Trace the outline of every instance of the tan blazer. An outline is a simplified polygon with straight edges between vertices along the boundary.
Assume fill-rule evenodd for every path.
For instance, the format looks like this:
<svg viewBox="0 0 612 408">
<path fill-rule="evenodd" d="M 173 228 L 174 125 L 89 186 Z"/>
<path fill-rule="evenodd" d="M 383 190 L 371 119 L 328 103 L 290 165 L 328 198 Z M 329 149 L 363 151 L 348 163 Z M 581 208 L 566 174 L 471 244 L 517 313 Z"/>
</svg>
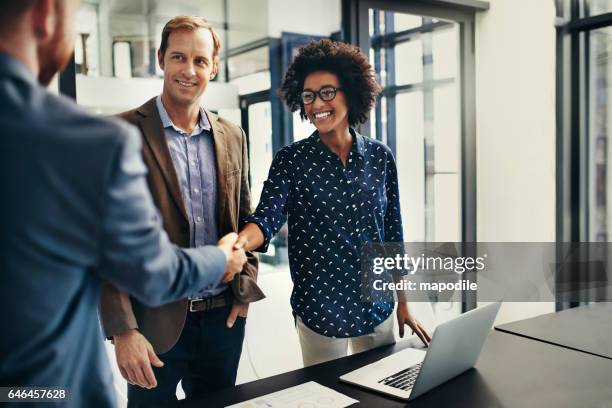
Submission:
<svg viewBox="0 0 612 408">
<path fill-rule="evenodd" d="M 178 181 L 154 97 L 139 108 L 122 113 L 119 117 L 138 127 L 143 137 L 143 157 L 148 169 L 147 181 L 155 203 L 161 214 L 164 228 L 172 242 L 181 247 L 189 247 L 189 223 Z M 239 221 L 251 213 L 250 191 L 248 185 L 248 158 L 245 134 L 240 127 L 207 111 L 208 118 L 211 123 L 216 156 L 218 192 L 217 218 L 220 236 L 238 231 Z M 111 337 L 132 328 L 138 328 L 151 343 L 156 353 L 161 354 L 171 349 L 178 340 L 185 322 L 188 305 L 187 299 L 155 308 L 148 307 L 106 282 L 101 285 L 100 316 L 105 335 Z M 241 274 L 235 277 L 230 286 L 237 301 L 245 303 L 256 301 L 266 297 L 256 283 L 258 262 L 253 254 L 247 253 L 248 260 Z"/>
</svg>

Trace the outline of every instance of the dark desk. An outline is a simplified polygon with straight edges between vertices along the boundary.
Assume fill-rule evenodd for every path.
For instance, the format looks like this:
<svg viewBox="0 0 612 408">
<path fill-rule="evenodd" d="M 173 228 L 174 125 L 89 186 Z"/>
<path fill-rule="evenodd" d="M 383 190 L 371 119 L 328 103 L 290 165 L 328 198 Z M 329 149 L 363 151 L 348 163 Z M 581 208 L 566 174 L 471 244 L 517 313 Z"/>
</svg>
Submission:
<svg viewBox="0 0 612 408">
<path fill-rule="evenodd" d="M 496 330 L 537 340 L 610 359 L 612 359 L 612 303 L 597 303 L 594 304 L 543 315 L 532 318 L 497 326 Z"/>
<path fill-rule="evenodd" d="M 222 407 L 274 392 L 312 380 L 360 401 L 355 407 L 381 408 L 392 407 L 442 407 L 446 406 L 471 408 L 514 407 L 582 407 L 594 407 L 601 408 L 612 407 L 612 364 L 610 360 L 509 334 L 493 331 L 489 336 L 476 367 L 427 393 L 406 405 L 402 401 L 339 382 L 338 376 L 407 347 L 406 343 L 389 346 L 321 364 L 229 388 L 207 396 L 183 401 L 180 406 L 187 407 Z"/>
</svg>

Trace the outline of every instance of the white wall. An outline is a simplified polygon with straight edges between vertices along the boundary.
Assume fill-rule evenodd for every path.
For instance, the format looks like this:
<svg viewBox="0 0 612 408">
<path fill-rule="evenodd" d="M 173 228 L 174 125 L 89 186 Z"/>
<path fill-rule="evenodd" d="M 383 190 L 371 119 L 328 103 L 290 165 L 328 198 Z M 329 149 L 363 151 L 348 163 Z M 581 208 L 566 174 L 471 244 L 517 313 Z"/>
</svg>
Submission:
<svg viewBox="0 0 612 408">
<path fill-rule="evenodd" d="M 476 81 L 478 196 L 478 240 L 483 241 L 555 241 L 555 34 L 554 23 L 555 11 L 553 1 L 513 0 L 491 0 L 489 11 L 478 14 L 476 25 Z"/>
<path fill-rule="evenodd" d="M 127 79 L 103 77 L 93 77 L 77 75 L 76 79 L 78 104 L 102 114 L 112 114 L 138 107 L 152 97 L 160 94 L 163 86 L 163 78 L 133 78 Z M 237 86 L 227 83 L 209 82 L 203 97 L 203 103 L 206 108 L 211 110 L 230 109 L 239 109 L 238 102 L 238 90 Z"/>
<path fill-rule="evenodd" d="M 341 2 L 338 0 L 311 0 L 307 1 L 299 0 L 268 0 L 268 36 L 279 38 L 283 31 L 288 32 L 312 35 L 328 36 L 333 32 L 340 30 L 341 26 Z"/>
<path fill-rule="evenodd" d="M 247 1 L 241 0 L 228 0 L 228 24 L 230 29 L 229 38 L 229 43 L 224 47 L 227 49 L 232 49 L 251 42 L 267 37 L 268 17 L 268 9 L 267 0 L 251 0 Z"/>
<path fill-rule="evenodd" d="M 554 23 L 555 10 L 553 1 L 513 0 L 490 0 L 490 10 L 476 15 L 476 71 L 477 175 L 478 204 L 477 217 L 479 241 L 531 241 L 553 242 L 555 238 L 555 35 Z M 498 317 L 498 323 L 554 311 L 554 303 L 506 303 Z"/>
<path fill-rule="evenodd" d="M 252 0 L 248 1 L 240 0 L 230 0 L 228 4 L 229 28 L 230 26 L 229 41 L 225 49 L 232 49 L 266 37 L 280 38 L 283 32 L 288 32 L 312 35 L 328 36 L 341 28 L 341 9 L 339 0 L 314 0 L 307 2 L 300 0 Z M 246 61 L 235 62 L 243 65 Z"/>
</svg>

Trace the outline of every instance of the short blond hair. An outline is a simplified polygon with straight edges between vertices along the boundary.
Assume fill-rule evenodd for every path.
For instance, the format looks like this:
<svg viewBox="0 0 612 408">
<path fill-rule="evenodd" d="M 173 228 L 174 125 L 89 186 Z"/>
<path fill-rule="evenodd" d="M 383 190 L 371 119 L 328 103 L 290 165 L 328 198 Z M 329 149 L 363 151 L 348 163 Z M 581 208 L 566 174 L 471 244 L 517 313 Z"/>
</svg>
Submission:
<svg viewBox="0 0 612 408">
<path fill-rule="evenodd" d="M 181 30 L 190 31 L 200 28 L 206 29 L 210 31 L 214 42 L 213 57 L 214 58 L 218 57 L 221 49 L 221 43 L 219 37 L 210 23 L 206 20 L 198 16 L 177 16 L 166 23 L 162 31 L 162 37 L 159 49 L 162 59 L 165 54 L 168 44 L 169 37 L 172 32 Z"/>
</svg>

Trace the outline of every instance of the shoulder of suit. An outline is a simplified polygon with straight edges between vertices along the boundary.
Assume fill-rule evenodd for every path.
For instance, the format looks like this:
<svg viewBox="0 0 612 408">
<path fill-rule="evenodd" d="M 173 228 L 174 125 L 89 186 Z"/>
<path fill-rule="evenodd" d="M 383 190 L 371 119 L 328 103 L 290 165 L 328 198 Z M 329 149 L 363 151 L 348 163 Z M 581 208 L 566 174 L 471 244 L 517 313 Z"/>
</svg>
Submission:
<svg viewBox="0 0 612 408">
<path fill-rule="evenodd" d="M 114 118 L 106 118 L 88 111 L 66 96 L 54 94 L 43 88 L 32 86 L 21 101 L 19 108 L 14 116 L 14 120 L 20 123 L 21 133 L 28 134 L 33 138 L 43 134 L 46 143 L 52 143 L 58 151 L 68 151 L 72 154 L 86 156 L 94 154 L 98 159 L 109 160 L 127 149 L 133 150 L 141 144 L 137 129 L 125 122 Z M 58 155 L 50 155 L 50 161 L 64 156 Z"/>
<path fill-rule="evenodd" d="M 157 110 L 157 105 L 156 101 L 157 97 L 152 97 L 147 101 L 140 106 L 114 115 L 116 117 L 129 123 L 133 125 L 137 125 L 143 118 L 148 117 L 150 118 L 159 117 Z"/>
<path fill-rule="evenodd" d="M 129 110 L 116 114 L 115 117 L 128 122 L 135 125 L 141 116 L 138 112 L 139 108 L 135 108 L 130 110 Z"/>
<path fill-rule="evenodd" d="M 123 121 L 110 117 L 101 116 L 90 112 L 78 105 L 71 99 L 64 96 L 47 93 L 45 99 L 42 109 L 46 111 L 45 116 L 54 123 L 46 123 L 57 130 L 67 133 L 72 130 L 81 132 L 89 137 L 83 138 L 83 140 L 92 139 L 104 139 L 120 142 L 126 138 L 139 134 L 134 127 Z"/>
<path fill-rule="evenodd" d="M 244 132 L 242 128 L 238 125 L 233 122 L 228 120 L 213 113 L 207 110 L 207 113 L 212 121 L 216 120 L 217 126 L 221 128 L 226 136 L 232 137 L 236 137 L 242 139 Z"/>
</svg>

